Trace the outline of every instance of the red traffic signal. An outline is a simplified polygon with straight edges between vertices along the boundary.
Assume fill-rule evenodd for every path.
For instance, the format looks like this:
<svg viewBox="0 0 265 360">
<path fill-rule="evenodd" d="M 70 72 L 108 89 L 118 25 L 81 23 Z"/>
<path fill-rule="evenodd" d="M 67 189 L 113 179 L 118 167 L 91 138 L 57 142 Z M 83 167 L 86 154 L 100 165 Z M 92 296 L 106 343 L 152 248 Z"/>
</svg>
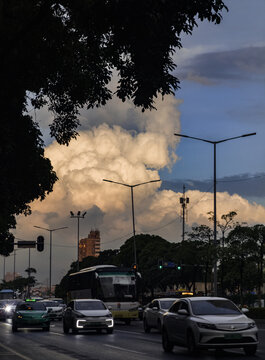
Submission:
<svg viewBox="0 0 265 360">
<path fill-rule="evenodd" d="M 38 236 L 37 239 L 37 250 L 41 252 L 44 250 L 44 237 L 42 236 Z"/>
</svg>

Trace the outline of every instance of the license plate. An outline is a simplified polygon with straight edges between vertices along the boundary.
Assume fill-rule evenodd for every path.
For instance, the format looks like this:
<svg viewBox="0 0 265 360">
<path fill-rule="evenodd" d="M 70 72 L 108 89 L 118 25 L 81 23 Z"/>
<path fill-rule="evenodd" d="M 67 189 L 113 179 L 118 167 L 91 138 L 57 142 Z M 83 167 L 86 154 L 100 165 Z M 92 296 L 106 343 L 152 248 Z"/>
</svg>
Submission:
<svg viewBox="0 0 265 360">
<path fill-rule="evenodd" d="M 226 339 L 241 339 L 242 337 L 242 335 L 240 334 L 225 334 L 224 337 Z"/>
</svg>

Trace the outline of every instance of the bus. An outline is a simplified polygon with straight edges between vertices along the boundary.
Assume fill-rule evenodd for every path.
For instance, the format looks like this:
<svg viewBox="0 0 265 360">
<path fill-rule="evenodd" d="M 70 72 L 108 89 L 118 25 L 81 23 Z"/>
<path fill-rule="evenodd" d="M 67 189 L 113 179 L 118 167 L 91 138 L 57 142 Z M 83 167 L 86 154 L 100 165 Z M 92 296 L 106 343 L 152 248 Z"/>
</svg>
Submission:
<svg viewBox="0 0 265 360">
<path fill-rule="evenodd" d="M 13 299 L 15 298 L 15 294 L 13 290 L 9 289 L 4 289 L 0 290 L 0 300 Z"/>
<path fill-rule="evenodd" d="M 131 320 L 138 319 L 138 311 L 139 303 L 137 299 L 137 282 L 140 275 L 133 270 L 132 269 L 117 267 L 113 265 L 101 265 L 83 269 L 78 272 L 70 274 L 69 279 L 69 286 L 67 296 L 67 300 L 69 301 L 73 299 L 89 299 L 93 298 L 102 300 L 111 310 L 114 319 L 123 321 L 127 324 L 130 324 Z"/>
</svg>

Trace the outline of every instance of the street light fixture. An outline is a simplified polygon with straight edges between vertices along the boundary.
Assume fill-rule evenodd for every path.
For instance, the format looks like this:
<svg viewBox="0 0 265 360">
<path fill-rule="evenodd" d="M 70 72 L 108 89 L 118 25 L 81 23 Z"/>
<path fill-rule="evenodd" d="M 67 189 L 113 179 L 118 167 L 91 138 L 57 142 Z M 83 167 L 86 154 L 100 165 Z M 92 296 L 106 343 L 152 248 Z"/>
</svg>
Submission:
<svg viewBox="0 0 265 360">
<path fill-rule="evenodd" d="M 35 229 L 36 228 L 51 232 L 50 233 L 50 256 L 49 273 L 49 292 L 51 295 L 51 291 L 52 273 L 52 233 L 55 231 L 68 228 L 69 227 L 63 227 L 52 229 L 48 229 L 43 227 L 37 226 L 34 225 Z"/>
<path fill-rule="evenodd" d="M 86 212 L 84 212 L 81 216 L 81 212 L 79 211 L 78 211 L 76 216 L 71 210 L 70 212 L 70 218 L 77 218 L 78 222 L 77 220 L 77 271 L 79 271 L 79 220 L 80 218 L 84 218 L 86 214 Z"/>
<path fill-rule="evenodd" d="M 162 180 L 158 179 L 159 180 L 153 180 L 136 184 L 135 185 L 131 185 L 114 181 L 105 179 L 103 179 L 103 181 L 112 183 L 117 184 L 128 187 L 131 189 L 131 193 L 132 209 L 132 217 L 133 229 L 134 247 L 134 262 L 137 270 L 137 260 L 136 249 L 135 230 L 135 222 L 134 207 L 133 192 L 133 188 L 138 186 L 150 183 L 158 182 Z"/>
<path fill-rule="evenodd" d="M 213 141 L 206 139 L 194 137 L 182 134 L 175 133 L 174 135 L 180 137 L 188 138 L 197 140 L 209 143 L 214 145 L 214 245 L 216 248 L 217 244 L 217 219 L 216 198 L 216 145 L 220 143 L 240 138 L 256 135 L 256 133 L 251 133 L 245 134 L 238 136 L 224 139 L 217 141 Z M 217 260 L 215 256 L 214 265 L 214 296 L 217 296 Z"/>
</svg>

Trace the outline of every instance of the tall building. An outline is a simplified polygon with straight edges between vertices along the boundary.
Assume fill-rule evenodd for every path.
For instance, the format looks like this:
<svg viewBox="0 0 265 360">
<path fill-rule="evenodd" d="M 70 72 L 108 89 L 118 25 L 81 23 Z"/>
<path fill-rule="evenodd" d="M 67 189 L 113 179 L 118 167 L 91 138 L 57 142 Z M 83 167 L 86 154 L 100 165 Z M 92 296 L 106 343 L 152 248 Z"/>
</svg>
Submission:
<svg viewBox="0 0 265 360">
<path fill-rule="evenodd" d="M 98 230 L 91 230 L 90 233 L 87 238 L 81 239 L 79 243 L 79 261 L 82 261 L 85 257 L 90 256 L 98 257 L 100 252 L 100 231 Z"/>
</svg>

